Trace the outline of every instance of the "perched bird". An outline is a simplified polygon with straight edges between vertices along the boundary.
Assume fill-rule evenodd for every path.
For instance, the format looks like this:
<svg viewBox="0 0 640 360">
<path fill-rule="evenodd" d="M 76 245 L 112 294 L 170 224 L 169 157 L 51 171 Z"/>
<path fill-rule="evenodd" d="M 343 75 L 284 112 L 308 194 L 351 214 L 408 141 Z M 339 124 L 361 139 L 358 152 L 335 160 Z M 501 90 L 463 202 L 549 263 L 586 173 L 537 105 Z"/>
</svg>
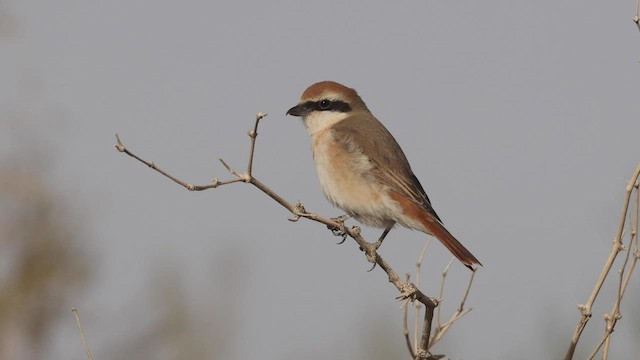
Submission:
<svg viewBox="0 0 640 360">
<path fill-rule="evenodd" d="M 298 104 L 287 111 L 288 115 L 301 117 L 311 138 L 313 155 L 318 175 L 324 194 L 329 201 L 362 224 L 385 229 L 375 246 L 379 247 L 388 232 L 397 224 L 435 236 L 449 251 L 467 267 L 481 263 L 445 227 L 433 208 L 427 194 L 414 174 L 399 144 L 379 120 L 375 118 L 355 90 L 331 81 L 323 81 L 312 85 L 305 90 Z"/>
</svg>

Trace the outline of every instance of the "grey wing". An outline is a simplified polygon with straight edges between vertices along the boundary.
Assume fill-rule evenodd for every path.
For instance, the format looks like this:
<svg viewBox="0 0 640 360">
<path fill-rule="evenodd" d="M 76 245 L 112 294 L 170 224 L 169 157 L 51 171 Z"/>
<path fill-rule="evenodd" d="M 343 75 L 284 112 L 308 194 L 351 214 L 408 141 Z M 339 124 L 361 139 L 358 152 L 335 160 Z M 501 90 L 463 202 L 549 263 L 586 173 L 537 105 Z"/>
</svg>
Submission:
<svg viewBox="0 0 640 360">
<path fill-rule="evenodd" d="M 348 151 L 359 151 L 369 155 L 369 159 L 372 163 L 376 178 L 382 183 L 397 189 L 400 194 L 414 202 L 431 213 L 438 221 L 442 222 L 434 210 L 426 193 L 419 181 L 413 173 L 404 153 L 395 139 L 387 129 L 374 117 L 368 113 L 364 113 L 351 116 L 339 122 L 332 127 L 333 139 L 342 145 Z"/>
</svg>

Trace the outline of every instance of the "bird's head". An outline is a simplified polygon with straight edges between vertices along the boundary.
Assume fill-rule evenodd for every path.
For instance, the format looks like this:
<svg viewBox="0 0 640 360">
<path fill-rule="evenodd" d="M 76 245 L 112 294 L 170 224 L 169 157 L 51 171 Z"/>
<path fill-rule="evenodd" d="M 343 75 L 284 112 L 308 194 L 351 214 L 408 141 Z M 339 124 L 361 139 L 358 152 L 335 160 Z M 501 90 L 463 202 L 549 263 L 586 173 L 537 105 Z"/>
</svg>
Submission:
<svg viewBox="0 0 640 360">
<path fill-rule="evenodd" d="M 312 135 L 321 130 L 331 126 L 356 112 L 368 110 L 365 104 L 354 89 L 353 89 L 332 81 L 324 81 L 313 84 L 304 91 L 298 104 L 287 111 L 287 115 L 302 117 L 308 132 Z"/>
</svg>

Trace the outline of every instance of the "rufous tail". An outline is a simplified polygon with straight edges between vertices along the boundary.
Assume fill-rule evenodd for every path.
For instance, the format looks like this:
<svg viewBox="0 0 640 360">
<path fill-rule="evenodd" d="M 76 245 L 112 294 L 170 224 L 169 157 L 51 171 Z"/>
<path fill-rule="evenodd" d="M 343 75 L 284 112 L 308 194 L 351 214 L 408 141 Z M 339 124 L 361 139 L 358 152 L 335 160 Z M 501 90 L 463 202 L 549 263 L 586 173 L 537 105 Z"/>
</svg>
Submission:
<svg viewBox="0 0 640 360">
<path fill-rule="evenodd" d="M 466 266 L 471 268 L 474 263 L 483 266 L 478 259 L 455 238 L 440 222 L 435 219 L 425 219 L 420 222 L 426 227 L 427 231 L 437 238 L 454 256 Z"/>
<path fill-rule="evenodd" d="M 418 229 L 434 236 L 460 261 L 466 266 L 473 270 L 472 265 L 477 264 L 482 266 L 479 260 L 456 239 L 444 226 L 439 220 L 435 212 L 426 209 L 396 192 L 391 192 L 389 196 L 394 200 L 402 207 L 405 215 L 420 222 L 425 229 Z"/>
</svg>

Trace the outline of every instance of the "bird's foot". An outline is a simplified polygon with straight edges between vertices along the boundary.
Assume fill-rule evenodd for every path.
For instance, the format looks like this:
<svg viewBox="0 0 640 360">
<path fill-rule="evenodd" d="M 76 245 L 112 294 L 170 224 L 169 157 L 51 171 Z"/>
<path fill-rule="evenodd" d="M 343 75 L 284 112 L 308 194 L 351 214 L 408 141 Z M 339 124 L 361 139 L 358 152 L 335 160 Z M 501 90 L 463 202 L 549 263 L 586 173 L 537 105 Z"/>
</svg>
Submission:
<svg viewBox="0 0 640 360">
<path fill-rule="evenodd" d="M 340 230 L 332 230 L 335 236 L 340 236 L 343 238 L 338 242 L 336 244 L 340 245 L 344 243 L 346 241 L 347 235 L 346 233 Z"/>
<path fill-rule="evenodd" d="M 345 242 L 348 235 L 345 228 L 344 222 L 350 218 L 350 216 L 346 214 L 335 218 L 331 218 L 331 221 L 332 220 L 339 224 L 339 228 L 331 228 L 332 233 L 336 236 L 342 237 L 342 240 L 337 243 L 338 244 L 342 244 Z"/>
<path fill-rule="evenodd" d="M 369 243 L 368 242 L 366 248 L 360 248 L 365 254 L 368 262 L 373 263 L 372 267 L 366 272 L 371 272 L 376 267 L 378 259 L 377 248 L 376 250 L 375 244 Z"/>
</svg>

